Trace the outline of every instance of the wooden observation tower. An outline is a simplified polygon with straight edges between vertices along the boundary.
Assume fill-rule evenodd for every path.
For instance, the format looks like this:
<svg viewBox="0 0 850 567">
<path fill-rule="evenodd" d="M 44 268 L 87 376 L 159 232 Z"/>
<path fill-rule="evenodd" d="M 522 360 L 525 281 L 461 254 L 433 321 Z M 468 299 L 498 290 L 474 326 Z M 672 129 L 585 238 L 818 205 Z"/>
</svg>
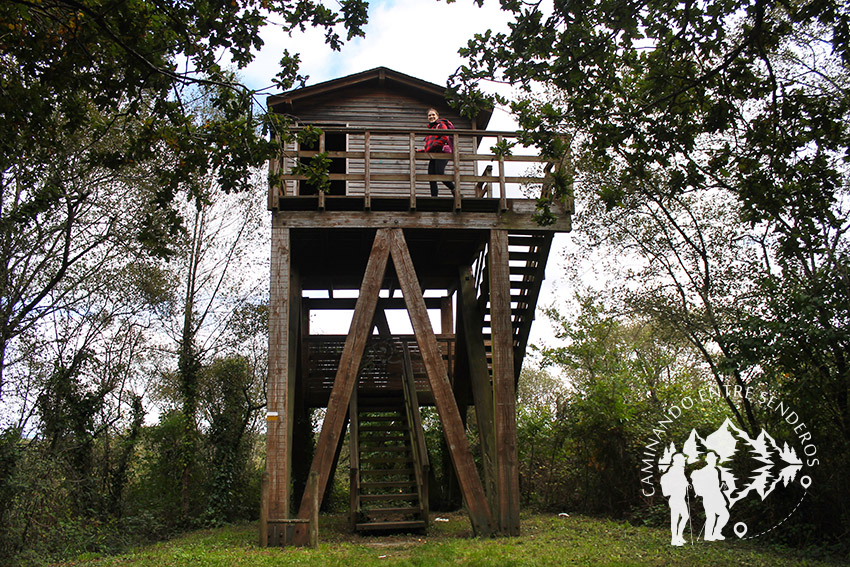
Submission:
<svg viewBox="0 0 850 567">
<path fill-rule="evenodd" d="M 535 199 L 509 198 L 523 184 L 545 185 L 544 165 L 538 156 L 495 155 L 489 148 L 517 133 L 486 131 L 491 112 L 483 111 L 472 120 L 460 117 L 444 101 L 445 88 L 382 67 L 270 97 L 269 108 L 292 116 L 297 127 L 318 126 L 323 133 L 316 147 L 288 147 L 269 165 L 280 181 L 270 187 L 269 205 L 272 215 L 266 478 L 260 539 L 264 545 L 306 544 L 308 535 L 307 522 L 336 468 L 345 435 L 348 430 L 352 529 L 367 531 L 428 529 L 428 459 L 419 407 L 436 406 L 460 492 L 475 534 L 519 534 L 519 506 L 515 390 L 554 232 L 570 230 L 571 205 L 555 204 L 556 223 L 543 227 L 534 220 Z M 454 123 L 452 153 L 421 153 L 430 106 Z M 330 191 L 317 192 L 304 177 L 292 174 L 292 166 L 325 151 L 330 161 Z M 313 334 L 309 315 L 321 310 L 352 314 L 348 335 Z M 467 410 L 474 406 L 481 453 L 479 472 L 467 439 Z M 313 451 L 308 410 L 327 407 L 318 441 Z M 387 312 L 406 310 L 413 333 L 394 333 Z M 426 175 L 429 158 L 449 158 L 445 176 Z M 537 164 L 539 175 L 513 175 L 516 162 L 528 169 Z M 430 197 L 429 181 L 440 181 L 440 197 Z M 441 181 L 454 181 L 454 195 Z"/>
</svg>

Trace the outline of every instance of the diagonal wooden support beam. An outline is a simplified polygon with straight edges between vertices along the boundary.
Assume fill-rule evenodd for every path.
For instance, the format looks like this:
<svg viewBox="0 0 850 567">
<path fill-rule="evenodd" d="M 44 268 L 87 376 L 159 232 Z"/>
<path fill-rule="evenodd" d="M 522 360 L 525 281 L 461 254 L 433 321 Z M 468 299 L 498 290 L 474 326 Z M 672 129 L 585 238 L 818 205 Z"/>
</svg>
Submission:
<svg viewBox="0 0 850 567">
<path fill-rule="evenodd" d="M 478 535 L 489 535 L 492 531 L 492 519 L 480 478 L 474 463 L 462 421 L 440 352 L 406 242 L 401 229 L 390 229 L 390 251 L 432 391 L 447 443 L 474 531 Z"/>
<path fill-rule="evenodd" d="M 322 428 L 310 472 L 315 471 L 318 475 L 317 489 L 320 495 L 324 493 L 340 439 L 353 390 L 356 384 L 360 366 L 367 339 L 370 336 L 378 298 L 387 264 L 389 253 L 389 229 L 379 229 L 375 237 L 355 308 L 349 332 L 344 345 Z M 297 518 L 308 519 L 313 496 L 308 488 L 304 493 Z M 293 538 L 293 545 L 305 545 L 309 536 L 306 527 L 299 525 L 296 529 Z"/>
<path fill-rule="evenodd" d="M 516 417 L 516 397 L 514 377 L 513 330 L 511 319 L 510 273 L 508 247 L 508 233 L 504 230 L 491 230 L 490 236 L 488 265 L 489 269 L 492 343 L 492 365 L 497 466 L 497 483 L 499 507 L 498 523 L 500 532 L 504 535 L 519 535 L 519 492 Z"/>
</svg>

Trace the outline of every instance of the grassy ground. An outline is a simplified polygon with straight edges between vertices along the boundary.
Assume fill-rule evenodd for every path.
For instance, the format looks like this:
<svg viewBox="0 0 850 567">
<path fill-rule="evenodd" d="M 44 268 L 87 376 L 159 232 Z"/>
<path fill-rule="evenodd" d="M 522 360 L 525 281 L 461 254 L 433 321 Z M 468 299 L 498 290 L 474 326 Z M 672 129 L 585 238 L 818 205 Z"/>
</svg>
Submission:
<svg viewBox="0 0 850 567">
<path fill-rule="evenodd" d="M 261 548 L 257 546 L 258 532 L 255 524 L 192 532 L 164 543 L 144 547 L 123 555 L 112 557 L 81 557 L 77 561 L 63 564 L 89 567 L 122 566 L 147 567 L 232 566 L 244 565 L 253 567 L 290 565 L 324 567 L 341 566 L 394 566 L 441 567 L 449 565 L 524 567 L 578 565 L 627 566 L 777 566 L 782 565 L 831 566 L 848 564 L 844 562 L 811 559 L 805 552 L 787 550 L 741 541 L 706 542 L 698 541 L 683 548 L 670 547 L 668 531 L 579 516 L 561 517 L 554 515 L 523 515 L 521 536 L 516 538 L 472 539 L 468 520 L 464 514 L 443 515 L 449 522 L 433 522 L 428 535 L 399 535 L 387 537 L 364 537 L 349 533 L 343 515 L 323 516 L 320 522 L 320 544 L 318 550 L 291 548 Z"/>
</svg>

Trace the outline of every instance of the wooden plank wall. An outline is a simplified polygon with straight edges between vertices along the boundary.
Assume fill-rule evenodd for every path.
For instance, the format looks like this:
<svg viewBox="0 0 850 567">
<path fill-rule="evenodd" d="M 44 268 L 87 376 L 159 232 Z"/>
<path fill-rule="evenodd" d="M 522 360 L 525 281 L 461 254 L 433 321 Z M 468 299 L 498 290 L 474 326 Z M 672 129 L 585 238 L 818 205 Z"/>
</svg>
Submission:
<svg viewBox="0 0 850 567">
<path fill-rule="evenodd" d="M 302 102 L 293 110 L 300 124 L 320 123 L 345 125 L 356 128 L 388 128 L 413 129 L 427 127 L 427 111 L 430 106 L 436 106 L 442 118 L 448 119 L 458 128 L 468 129 L 474 127 L 470 120 L 459 116 L 447 107 L 443 101 L 424 101 L 400 92 L 371 87 L 360 87 L 313 98 L 307 106 Z M 408 152 L 410 140 L 405 136 L 372 135 L 370 144 L 372 152 Z M 371 161 L 371 174 L 407 174 L 409 167 L 408 161 L 384 159 Z M 409 194 L 409 188 L 397 182 L 372 182 L 370 186 L 372 196 L 396 196 Z M 347 151 L 364 152 L 364 135 L 349 135 Z M 364 195 L 364 181 L 348 181 L 347 195 Z M 365 168 L 364 160 L 349 159 L 346 172 L 362 174 Z M 465 153 L 473 153 L 475 149 L 472 138 L 461 139 L 459 150 Z M 417 195 L 430 196 L 429 182 L 421 181 L 417 183 Z M 416 161 L 417 174 L 427 175 L 428 159 Z M 474 165 L 465 162 L 460 170 L 463 175 L 475 175 Z M 461 191 L 464 197 L 474 196 L 473 184 L 464 184 Z M 417 149 L 423 149 L 425 136 L 418 136 L 416 142 Z M 441 194 L 448 195 L 448 190 L 440 182 Z M 446 174 L 453 174 L 452 164 L 447 167 Z M 284 171 L 288 173 L 287 164 L 284 159 Z"/>
</svg>

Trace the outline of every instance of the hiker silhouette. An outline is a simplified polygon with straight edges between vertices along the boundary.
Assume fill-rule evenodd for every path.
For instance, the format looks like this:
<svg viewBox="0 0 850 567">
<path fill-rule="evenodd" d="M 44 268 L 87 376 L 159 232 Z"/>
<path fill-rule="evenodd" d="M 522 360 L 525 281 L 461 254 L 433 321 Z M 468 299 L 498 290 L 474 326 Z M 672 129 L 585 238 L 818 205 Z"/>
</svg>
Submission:
<svg viewBox="0 0 850 567">
<path fill-rule="evenodd" d="M 671 517 L 671 544 L 675 546 L 681 546 L 686 543 L 683 535 L 685 527 L 690 517 L 688 505 L 686 500 L 689 484 L 685 472 L 685 455 L 676 452 L 672 459 L 672 463 L 669 468 L 660 478 L 660 484 L 663 495 L 668 497 Z"/>
<path fill-rule="evenodd" d="M 720 471 L 717 467 L 717 455 L 713 452 L 708 452 L 705 457 L 706 466 L 691 473 L 691 481 L 696 495 L 701 497 L 706 517 L 704 541 L 716 541 L 725 539 L 721 532 L 723 528 L 729 520 L 730 515 L 727 507 L 728 503 L 722 491 Z"/>
</svg>

